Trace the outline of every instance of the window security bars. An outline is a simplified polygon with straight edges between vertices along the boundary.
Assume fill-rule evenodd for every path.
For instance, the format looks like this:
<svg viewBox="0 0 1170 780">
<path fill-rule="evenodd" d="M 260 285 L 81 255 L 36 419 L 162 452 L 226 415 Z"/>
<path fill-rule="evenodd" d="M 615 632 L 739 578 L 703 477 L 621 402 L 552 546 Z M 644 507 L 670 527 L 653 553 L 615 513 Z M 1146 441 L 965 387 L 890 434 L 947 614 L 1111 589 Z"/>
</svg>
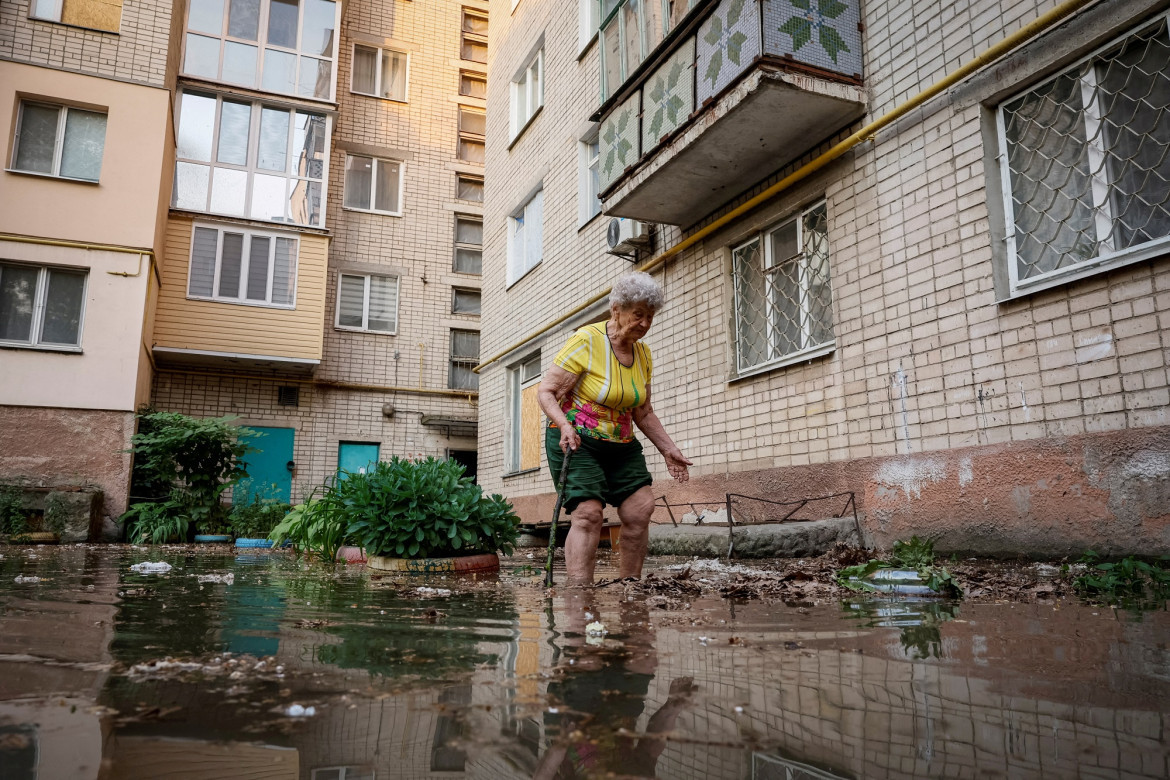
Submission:
<svg viewBox="0 0 1170 780">
<path fill-rule="evenodd" d="M 1164 17 L 1001 106 L 997 115 L 1007 227 L 1008 263 L 1012 293 L 1115 260 L 1140 259 L 1166 245 L 1170 227 L 1170 42 Z"/>
<path fill-rule="evenodd" d="M 478 390 L 478 375 L 473 372 L 474 367 L 478 364 L 480 349 L 480 335 L 478 331 L 451 330 L 448 385 L 450 389 L 471 390 Z"/>
<path fill-rule="evenodd" d="M 788 221 L 772 228 L 733 249 L 737 372 L 741 374 L 806 354 L 834 342 L 825 202 L 821 202 Z"/>
</svg>

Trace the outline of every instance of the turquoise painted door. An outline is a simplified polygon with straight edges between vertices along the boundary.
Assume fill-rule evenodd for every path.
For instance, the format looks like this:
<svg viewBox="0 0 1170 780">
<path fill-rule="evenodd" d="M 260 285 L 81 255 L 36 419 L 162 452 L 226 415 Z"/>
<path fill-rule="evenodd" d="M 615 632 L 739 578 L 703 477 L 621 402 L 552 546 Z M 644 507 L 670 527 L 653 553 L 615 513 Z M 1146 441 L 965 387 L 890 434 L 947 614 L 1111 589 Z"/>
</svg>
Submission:
<svg viewBox="0 0 1170 780">
<path fill-rule="evenodd" d="M 287 464 L 293 461 L 294 441 L 294 428 L 248 427 L 264 435 L 251 439 L 248 444 L 258 451 L 248 453 L 244 459 L 249 477 L 233 493 L 236 504 L 256 493 L 266 498 L 271 498 L 290 503 L 292 474 Z"/>
<path fill-rule="evenodd" d="M 364 474 L 372 465 L 377 463 L 379 456 L 379 443 L 364 443 L 342 442 L 339 444 L 338 465 L 338 473 L 343 480 L 346 474 Z"/>
</svg>

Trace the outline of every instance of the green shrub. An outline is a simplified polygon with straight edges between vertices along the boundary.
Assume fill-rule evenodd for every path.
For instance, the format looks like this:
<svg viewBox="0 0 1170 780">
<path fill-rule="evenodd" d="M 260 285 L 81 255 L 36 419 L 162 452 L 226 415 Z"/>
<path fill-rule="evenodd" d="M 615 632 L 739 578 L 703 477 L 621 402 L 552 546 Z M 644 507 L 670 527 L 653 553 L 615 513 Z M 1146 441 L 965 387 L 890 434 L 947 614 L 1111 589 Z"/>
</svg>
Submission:
<svg viewBox="0 0 1170 780">
<path fill-rule="evenodd" d="M 253 491 L 250 482 L 246 480 L 238 483 L 237 488 L 246 492 L 248 497 L 234 504 L 228 518 L 228 526 L 233 536 L 245 538 L 266 538 L 290 511 L 291 505 L 274 497 L 274 487 Z"/>
<path fill-rule="evenodd" d="M 10 535 L 26 531 L 26 513 L 23 507 L 20 490 L 14 487 L 6 486 L 0 486 L 0 534 Z"/>
<path fill-rule="evenodd" d="M 186 540 L 191 520 L 185 512 L 181 500 L 166 500 L 155 502 L 140 502 L 129 509 L 121 519 L 130 523 L 129 539 L 133 544 L 160 544 L 168 542 L 181 542 Z"/>
<path fill-rule="evenodd" d="M 330 562 L 335 560 L 339 548 L 346 540 L 347 520 L 334 514 L 320 513 L 315 511 L 316 500 L 311 497 L 307 502 L 294 506 L 276 526 L 268 536 L 278 548 L 287 541 L 292 544 L 294 552 Z"/>
<path fill-rule="evenodd" d="M 484 496 L 481 488 L 464 476 L 465 468 L 454 461 L 431 458 L 413 462 L 395 457 L 388 462 L 379 462 L 365 474 L 342 474 L 325 488 L 321 497 L 305 506 L 302 517 L 286 517 L 287 537 L 296 542 L 293 532 L 300 528 L 303 538 L 328 539 L 334 556 L 343 539 L 350 538 L 365 548 L 368 555 L 414 558 L 439 557 L 480 552 L 511 552 L 517 537 L 519 519 L 500 495 Z M 327 550 L 318 542 L 321 554 L 328 559 Z"/>
<path fill-rule="evenodd" d="M 1086 566 L 1086 572 L 1075 579 L 1073 585 L 1078 594 L 1091 601 L 1135 609 L 1152 608 L 1162 608 L 1170 597 L 1170 558 L 1165 557 L 1153 562 L 1144 561 L 1131 556 L 1118 561 L 1106 562 L 1094 551 L 1087 551 L 1079 562 Z"/>
<path fill-rule="evenodd" d="M 133 483 L 137 497 L 155 500 L 148 504 L 136 504 L 123 516 L 123 520 L 181 529 L 180 540 L 186 535 L 186 524 L 193 524 L 200 533 L 223 533 L 226 529 L 227 510 L 221 503 L 221 496 L 231 485 L 247 475 L 241 458 L 252 449 L 246 442 L 258 433 L 232 425 L 233 417 L 199 419 L 178 413 L 161 412 L 146 408 L 139 413 L 139 430 L 132 439 L 131 451 L 135 456 Z M 140 542 L 143 534 L 136 531 L 131 535 Z M 152 529 L 148 535 L 154 539 L 157 535 Z M 164 521 L 163 515 L 173 516 Z"/>
</svg>

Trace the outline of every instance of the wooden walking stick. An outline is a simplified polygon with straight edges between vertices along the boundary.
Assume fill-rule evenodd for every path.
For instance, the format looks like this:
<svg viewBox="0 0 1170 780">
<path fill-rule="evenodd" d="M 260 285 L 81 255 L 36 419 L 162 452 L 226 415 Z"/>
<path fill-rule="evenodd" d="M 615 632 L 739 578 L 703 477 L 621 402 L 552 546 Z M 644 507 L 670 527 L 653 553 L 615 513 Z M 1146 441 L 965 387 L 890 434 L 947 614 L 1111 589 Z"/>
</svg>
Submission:
<svg viewBox="0 0 1170 780">
<path fill-rule="evenodd" d="M 559 481 L 557 497 L 552 519 L 545 569 L 546 570 L 545 583 L 546 587 L 553 587 L 553 565 L 557 525 L 563 502 L 570 459 L 574 450 L 570 447 L 565 453 L 562 465 L 562 469 Z"/>
</svg>

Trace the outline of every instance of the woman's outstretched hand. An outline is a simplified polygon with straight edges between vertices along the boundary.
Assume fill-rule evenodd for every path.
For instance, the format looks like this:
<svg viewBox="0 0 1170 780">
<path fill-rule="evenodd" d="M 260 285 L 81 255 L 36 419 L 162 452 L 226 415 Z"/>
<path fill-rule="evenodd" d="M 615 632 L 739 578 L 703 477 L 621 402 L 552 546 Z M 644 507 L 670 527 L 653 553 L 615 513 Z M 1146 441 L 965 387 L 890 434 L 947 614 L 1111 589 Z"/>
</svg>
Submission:
<svg viewBox="0 0 1170 780">
<path fill-rule="evenodd" d="M 689 477 L 688 467 L 692 465 L 692 461 L 685 457 L 677 447 L 675 447 L 662 453 L 666 462 L 668 474 L 680 483 L 688 481 Z"/>
</svg>

